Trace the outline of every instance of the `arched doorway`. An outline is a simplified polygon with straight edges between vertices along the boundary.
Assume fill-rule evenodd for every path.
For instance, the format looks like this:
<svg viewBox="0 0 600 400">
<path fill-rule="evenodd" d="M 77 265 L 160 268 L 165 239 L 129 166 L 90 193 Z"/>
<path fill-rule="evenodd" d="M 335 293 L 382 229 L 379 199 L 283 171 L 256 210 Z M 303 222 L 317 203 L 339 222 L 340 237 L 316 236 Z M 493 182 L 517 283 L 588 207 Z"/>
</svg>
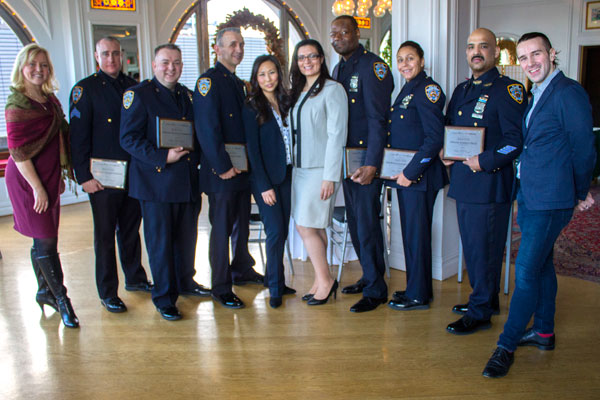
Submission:
<svg viewBox="0 0 600 400">
<path fill-rule="evenodd" d="M 228 17 L 246 7 L 255 16 L 261 16 L 271 21 L 278 30 L 283 44 L 283 56 L 286 62 L 291 58 L 291 53 L 296 43 L 301 40 L 308 37 L 308 33 L 296 14 L 285 2 L 278 0 L 230 0 L 226 2 L 215 0 L 200 0 L 192 3 L 179 20 L 169 40 L 182 48 L 184 68 L 180 82 L 189 87 L 193 87 L 199 75 L 214 64 L 214 55 L 212 46 L 218 25 L 226 21 Z M 256 56 L 267 52 L 264 32 L 253 29 L 242 29 L 246 43 L 244 60 L 239 66 L 236 72 L 241 79 L 249 79 L 252 64 Z"/>
</svg>

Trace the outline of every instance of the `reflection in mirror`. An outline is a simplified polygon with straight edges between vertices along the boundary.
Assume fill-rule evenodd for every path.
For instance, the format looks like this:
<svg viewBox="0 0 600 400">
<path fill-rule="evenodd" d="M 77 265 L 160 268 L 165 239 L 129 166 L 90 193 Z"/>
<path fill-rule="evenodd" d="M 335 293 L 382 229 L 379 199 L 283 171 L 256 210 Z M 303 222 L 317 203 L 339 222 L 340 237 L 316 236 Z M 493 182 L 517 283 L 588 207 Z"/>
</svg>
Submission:
<svg viewBox="0 0 600 400">
<path fill-rule="evenodd" d="M 93 44 L 94 44 L 101 38 L 105 36 L 112 36 L 116 38 L 120 41 L 123 52 L 123 73 L 139 81 L 140 79 L 140 71 L 138 45 L 137 34 L 137 30 L 135 26 L 107 25 L 92 25 Z M 96 62 L 95 69 L 98 70 L 98 65 Z"/>
</svg>

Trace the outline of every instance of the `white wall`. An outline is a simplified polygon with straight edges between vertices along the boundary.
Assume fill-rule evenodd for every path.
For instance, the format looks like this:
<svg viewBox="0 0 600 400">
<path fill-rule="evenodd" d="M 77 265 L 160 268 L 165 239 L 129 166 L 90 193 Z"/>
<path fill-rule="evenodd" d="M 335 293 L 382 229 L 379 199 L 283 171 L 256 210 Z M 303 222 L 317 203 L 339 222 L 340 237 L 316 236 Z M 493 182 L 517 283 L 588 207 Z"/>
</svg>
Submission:
<svg viewBox="0 0 600 400">
<path fill-rule="evenodd" d="M 518 37 L 526 32 L 537 31 L 544 33 L 548 36 L 554 48 L 559 51 L 559 64 L 562 71 L 568 76 L 574 79 L 579 79 L 580 46 L 587 45 L 600 45 L 600 29 L 585 31 L 586 0 L 480 0 L 480 7 L 479 14 L 480 26 L 488 28 L 495 32 L 498 36 L 508 34 Z"/>
</svg>

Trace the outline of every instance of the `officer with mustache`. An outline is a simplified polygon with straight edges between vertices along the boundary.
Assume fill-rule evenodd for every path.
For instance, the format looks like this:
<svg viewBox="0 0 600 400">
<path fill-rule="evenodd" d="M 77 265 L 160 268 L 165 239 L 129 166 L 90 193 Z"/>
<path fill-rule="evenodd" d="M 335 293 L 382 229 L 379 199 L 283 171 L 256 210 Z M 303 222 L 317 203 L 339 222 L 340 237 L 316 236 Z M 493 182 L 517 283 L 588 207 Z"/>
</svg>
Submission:
<svg viewBox="0 0 600 400">
<path fill-rule="evenodd" d="M 466 51 L 467 61 L 472 72 L 472 78 L 456 87 L 446 112 L 446 125 L 466 127 L 481 127 L 485 128 L 484 149 L 480 154 L 472 156 L 461 162 L 445 162 L 451 166 L 450 187 L 448 196 L 456 200 L 458 221 L 470 283 L 473 289 L 467 304 L 456 305 L 452 311 L 464 316 L 455 322 L 448 325 L 447 332 L 459 335 L 466 335 L 491 326 L 490 317 L 500 311 L 498 297 L 503 256 L 513 193 L 513 160 L 520 154 L 522 147 L 521 119 L 528 103 L 523 85 L 500 74 L 494 63 L 501 50 L 497 47 L 495 34 L 488 29 L 478 28 L 469 35 Z"/>
</svg>

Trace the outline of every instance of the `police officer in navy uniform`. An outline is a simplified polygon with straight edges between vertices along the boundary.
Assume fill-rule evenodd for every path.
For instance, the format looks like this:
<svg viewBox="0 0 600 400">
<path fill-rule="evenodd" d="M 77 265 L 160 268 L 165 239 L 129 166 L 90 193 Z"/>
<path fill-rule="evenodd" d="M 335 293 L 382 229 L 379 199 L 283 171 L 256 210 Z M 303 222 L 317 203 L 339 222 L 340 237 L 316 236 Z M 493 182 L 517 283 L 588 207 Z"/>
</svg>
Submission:
<svg viewBox="0 0 600 400">
<path fill-rule="evenodd" d="M 179 294 L 210 296 L 210 291 L 192 280 L 195 274 L 194 264 L 197 233 L 197 221 L 201 205 L 198 177 L 199 152 L 198 143 L 194 143 L 194 150 L 188 150 L 181 147 L 167 149 L 157 147 L 157 125 L 159 117 L 191 122 L 189 128 L 193 131 L 193 111 L 191 101 L 191 92 L 177 82 L 182 72 L 181 50 L 175 44 L 157 46 L 152 64 L 154 79 L 144 81 L 123 94 L 120 141 L 123 148 L 132 155 L 129 176 L 130 195 L 140 201 L 144 225 L 144 235 L 154 282 L 151 298 L 163 318 L 169 320 L 181 320 L 181 315 L 175 304 Z"/>
<path fill-rule="evenodd" d="M 484 151 L 461 162 L 454 162 L 451 167 L 449 197 L 456 199 L 458 221 L 470 283 L 473 289 L 468 304 L 459 304 L 453 308 L 453 312 L 465 315 L 457 321 L 448 325 L 447 332 L 460 335 L 473 333 L 480 329 L 489 328 L 491 315 L 498 310 L 498 297 L 503 255 L 507 233 L 512 196 L 513 172 L 513 161 L 522 150 L 522 138 L 521 119 L 527 104 L 523 85 L 500 74 L 494 64 L 499 52 L 494 33 L 484 28 L 479 28 L 472 32 L 467 42 L 466 57 L 473 74 L 471 79 L 456 88 L 447 109 L 446 119 L 447 125 L 485 128 Z"/>
<path fill-rule="evenodd" d="M 406 310 L 427 309 L 433 296 L 432 283 L 432 265 L 431 232 L 434 204 L 439 190 L 448 183 L 446 169 L 439 158 L 438 154 L 443 145 L 445 96 L 439 85 L 425 74 L 424 67 L 425 63 L 423 50 L 417 42 L 407 41 L 402 44 L 398 50 L 397 57 L 398 70 L 407 81 L 390 109 L 391 113 L 387 148 L 415 151 L 414 155 L 402 172 L 386 181 L 387 185 L 397 188 L 406 269 L 407 285 L 405 291 L 396 291 L 388 305 L 395 310 Z"/>
<path fill-rule="evenodd" d="M 70 104 L 71 151 L 76 179 L 89 196 L 94 224 L 94 246 L 96 258 L 96 283 L 101 303 L 108 311 L 116 313 L 124 312 L 128 309 L 118 296 L 118 278 L 115 251 L 115 231 L 122 266 L 126 281 L 125 290 L 150 292 L 152 286 L 148 281 L 146 273 L 141 263 L 141 243 L 139 233 L 141 218 L 139 202 L 128 196 L 127 187 L 120 189 L 104 187 L 92 174 L 90 168 L 90 158 L 96 158 L 130 162 L 130 155 L 119 145 L 120 105 L 124 90 L 138 83 L 122 73 L 122 52 L 120 43 L 115 37 L 102 37 L 96 44 L 95 58 L 99 66 L 98 72 L 78 82 L 71 91 Z"/>
<path fill-rule="evenodd" d="M 239 28 L 225 28 L 217 33 L 216 42 L 214 48 L 218 62 L 198 79 L 193 97 L 194 114 L 197 138 L 202 149 L 200 176 L 201 184 L 209 199 L 209 219 L 212 226 L 209 245 L 209 260 L 211 265 L 213 298 L 224 306 L 230 308 L 243 308 L 245 303 L 232 292 L 232 284 L 242 285 L 248 283 L 264 284 L 264 277 L 252 268 L 255 263 L 248 250 L 250 207 L 251 195 L 248 174 L 234 167 L 228 154 L 225 149 L 225 143 L 246 143 L 243 123 L 242 112 L 245 99 L 245 85 L 235 74 L 235 69 L 243 59 L 244 51 L 244 41 Z M 229 252 L 230 237 L 233 257 L 230 263 Z"/>
<path fill-rule="evenodd" d="M 363 270 L 363 276 L 356 284 L 343 288 L 342 293 L 363 293 L 362 299 L 350 308 L 352 312 L 368 312 L 387 301 L 387 286 L 384 279 L 385 268 L 383 239 L 379 217 L 381 209 L 380 196 L 383 182 L 374 176 L 380 166 L 387 136 L 387 115 L 394 85 L 392 76 L 387 65 L 381 58 L 366 50 L 359 43 L 360 31 L 354 18 L 350 16 L 339 16 L 332 22 L 330 36 L 332 46 L 343 59 L 335 66 L 332 77 L 343 85 L 348 95 L 349 113 L 347 147 L 359 147 L 366 148 L 366 156 L 364 164 L 350 178 L 344 179 L 343 186 L 347 218 L 352 241 Z"/>
</svg>

